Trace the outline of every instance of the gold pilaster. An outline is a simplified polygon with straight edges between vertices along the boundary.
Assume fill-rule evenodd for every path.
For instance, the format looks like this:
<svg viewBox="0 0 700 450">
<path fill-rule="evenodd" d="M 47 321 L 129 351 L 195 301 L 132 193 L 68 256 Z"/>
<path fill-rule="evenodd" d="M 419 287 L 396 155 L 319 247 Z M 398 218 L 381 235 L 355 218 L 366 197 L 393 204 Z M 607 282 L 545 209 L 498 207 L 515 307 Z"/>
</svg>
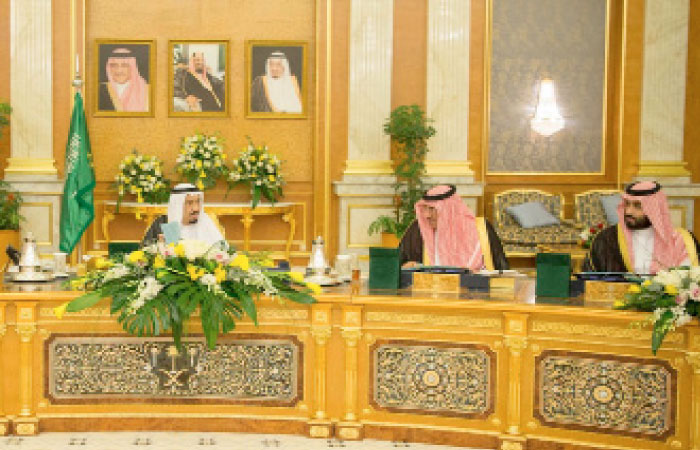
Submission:
<svg viewBox="0 0 700 450">
<path fill-rule="evenodd" d="M 32 395 L 33 367 L 33 348 L 34 344 L 33 339 L 37 331 L 36 322 L 36 308 L 37 302 L 16 302 L 17 319 L 16 330 L 20 338 L 19 385 L 19 401 L 20 410 L 19 417 L 13 420 L 16 435 L 32 435 L 38 433 L 38 420 L 33 415 L 33 399 Z"/>
<path fill-rule="evenodd" d="M 6 436 L 9 432 L 9 420 L 5 417 L 4 404 L 4 380 L 1 374 L 5 374 L 2 357 L 0 357 L 0 436 Z M 0 355 L 2 355 L 2 345 L 3 337 L 6 333 L 5 314 L 5 308 L 6 306 L 3 302 L 0 306 Z"/>
<path fill-rule="evenodd" d="M 691 433 L 691 445 L 690 450 L 700 450 L 700 352 L 688 352 L 686 356 L 687 361 L 691 365 L 693 370 L 692 391 L 691 400 L 692 398 L 690 427 Z"/>
<path fill-rule="evenodd" d="M 314 339 L 315 347 L 315 363 L 314 374 L 315 396 L 315 409 L 314 418 L 309 423 L 309 437 L 326 438 L 331 437 L 331 422 L 328 420 L 326 411 L 327 395 L 327 343 L 331 336 L 331 327 L 330 323 L 331 315 L 331 304 L 314 304 L 312 307 L 312 319 L 311 334 Z"/>
<path fill-rule="evenodd" d="M 526 336 L 527 328 L 527 315 L 517 314 L 505 313 L 505 334 L 504 341 L 505 345 L 508 350 L 508 366 L 509 370 L 508 389 L 508 400 L 506 430 L 509 435 L 516 435 L 520 434 L 521 424 L 521 396 L 522 388 L 521 384 L 522 368 L 522 354 L 527 346 L 527 340 Z"/>
<path fill-rule="evenodd" d="M 249 214 L 244 214 L 243 218 L 240 219 L 244 227 L 244 251 L 250 251 L 250 237 L 251 227 L 254 221 L 252 214 L 248 213 Z"/>
<path fill-rule="evenodd" d="M 344 440 L 356 440 L 361 439 L 361 435 L 362 425 L 357 421 L 358 395 L 358 343 L 362 335 L 361 326 L 361 306 L 343 306 L 341 334 L 344 340 L 345 346 L 345 406 L 344 421 L 337 424 L 337 431 L 338 437 Z"/>
</svg>

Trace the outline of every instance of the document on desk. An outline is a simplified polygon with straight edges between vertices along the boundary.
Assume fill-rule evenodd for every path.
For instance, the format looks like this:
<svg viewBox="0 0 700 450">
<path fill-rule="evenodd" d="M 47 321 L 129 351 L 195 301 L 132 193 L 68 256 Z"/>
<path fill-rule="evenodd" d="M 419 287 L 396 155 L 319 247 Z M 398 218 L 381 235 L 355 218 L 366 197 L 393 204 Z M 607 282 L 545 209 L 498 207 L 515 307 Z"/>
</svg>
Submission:
<svg viewBox="0 0 700 450">
<path fill-rule="evenodd" d="M 177 243 L 180 239 L 180 224 L 177 222 L 169 222 L 161 225 L 161 229 L 164 235 L 166 245 L 172 243 Z"/>
</svg>

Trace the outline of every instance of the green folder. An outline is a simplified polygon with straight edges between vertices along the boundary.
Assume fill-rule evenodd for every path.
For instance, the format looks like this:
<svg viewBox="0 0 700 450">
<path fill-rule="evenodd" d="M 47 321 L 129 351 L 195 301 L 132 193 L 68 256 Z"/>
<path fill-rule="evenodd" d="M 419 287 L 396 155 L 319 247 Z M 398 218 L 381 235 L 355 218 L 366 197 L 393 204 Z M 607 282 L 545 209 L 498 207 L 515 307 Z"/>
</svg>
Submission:
<svg viewBox="0 0 700 450">
<path fill-rule="evenodd" d="M 536 295 L 539 297 L 570 297 L 571 255 L 564 253 L 538 253 L 536 256 L 536 267 L 537 271 L 536 280 Z"/>
<path fill-rule="evenodd" d="M 399 289 L 400 272 L 399 249 L 395 248 L 374 247 L 370 247 L 369 252 L 370 259 L 369 264 L 369 289 Z"/>
<path fill-rule="evenodd" d="M 108 253 L 110 257 L 115 256 L 121 254 L 127 254 L 139 249 L 141 243 L 137 242 L 110 242 L 108 245 Z"/>
</svg>

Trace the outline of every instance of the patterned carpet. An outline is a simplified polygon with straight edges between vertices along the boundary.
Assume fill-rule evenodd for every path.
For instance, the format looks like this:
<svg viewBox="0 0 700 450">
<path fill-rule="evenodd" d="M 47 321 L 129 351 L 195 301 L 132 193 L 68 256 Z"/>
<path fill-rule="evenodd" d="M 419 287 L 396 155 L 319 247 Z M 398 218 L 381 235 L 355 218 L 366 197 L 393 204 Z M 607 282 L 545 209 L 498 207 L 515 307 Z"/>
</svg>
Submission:
<svg viewBox="0 0 700 450">
<path fill-rule="evenodd" d="M 46 432 L 38 436 L 28 437 L 9 436 L 0 438 L 0 449 L 5 450 L 122 450 L 126 449 L 139 450 L 289 450 L 455 450 L 459 447 L 412 443 L 379 441 L 375 440 L 353 441 L 344 441 L 306 438 L 301 436 L 234 433 L 158 432 L 126 432 L 54 433 Z M 470 449 L 460 448 L 466 450 L 478 450 Z"/>
</svg>

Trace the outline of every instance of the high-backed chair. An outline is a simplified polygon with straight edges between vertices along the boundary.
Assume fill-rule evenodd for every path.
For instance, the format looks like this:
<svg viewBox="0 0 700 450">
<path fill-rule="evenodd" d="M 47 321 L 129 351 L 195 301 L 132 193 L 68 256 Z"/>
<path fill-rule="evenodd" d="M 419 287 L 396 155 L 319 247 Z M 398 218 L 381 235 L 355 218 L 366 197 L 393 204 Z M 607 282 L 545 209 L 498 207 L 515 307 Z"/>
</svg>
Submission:
<svg viewBox="0 0 700 450">
<path fill-rule="evenodd" d="M 574 208 L 574 218 L 576 226 L 580 228 L 587 228 L 601 223 L 605 226 L 609 225 L 603 205 L 601 201 L 601 197 L 621 193 L 617 190 L 604 190 L 589 190 L 575 195 Z"/>
<path fill-rule="evenodd" d="M 536 253 L 538 245 L 545 244 L 575 244 L 578 240 L 578 230 L 573 227 L 573 223 L 564 219 L 563 215 L 564 207 L 564 197 L 560 194 L 553 194 L 539 190 L 517 189 L 505 191 L 494 195 L 494 222 L 496 230 L 502 240 L 505 250 L 509 256 L 532 255 Z M 524 228 L 507 212 L 506 208 L 529 202 L 541 202 L 547 211 L 559 220 L 561 224 L 531 228 Z"/>
</svg>

